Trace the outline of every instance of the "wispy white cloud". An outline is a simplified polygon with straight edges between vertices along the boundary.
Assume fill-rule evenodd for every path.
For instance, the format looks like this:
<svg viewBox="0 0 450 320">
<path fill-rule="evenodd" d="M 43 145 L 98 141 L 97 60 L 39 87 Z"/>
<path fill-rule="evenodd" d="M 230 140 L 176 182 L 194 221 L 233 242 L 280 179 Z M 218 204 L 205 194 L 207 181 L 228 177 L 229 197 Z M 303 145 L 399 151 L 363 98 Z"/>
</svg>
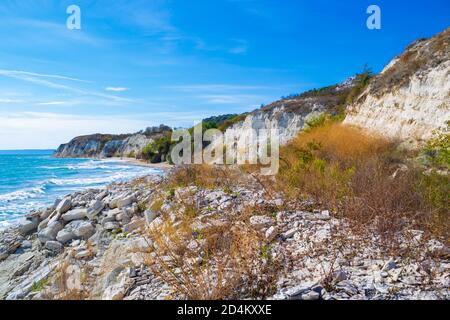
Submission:
<svg viewBox="0 0 450 320">
<path fill-rule="evenodd" d="M 52 78 L 55 80 L 67 80 L 80 82 L 84 82 L 84 80 L 80 80 L 75 78 L 57 75 L 42 74 L 31 72 L 0 69 L 0 76 L 8 77 L 42 86 L 53 89 L 67 91 L 73 94 L 83 96 L 91 96 L 112 101 L 117 102 L 136 102 L 133 100 L 120 97 L 91 90 L 81 89 L 74 86 L 60 83 L 53 81 L 46 80 L 45 78 Z"/>
<path fill-rule="evenodd" d="M 25 100 L 13 99 L 8 99 L 0 98 L 0 104 L 12 104 L 23 103 L 24 101 Z"/>
<path fill-rule="evenodd" d="M 49 101 L 47 102 L 40 102 L 36 104 L 38 105 L 45 106 L 49 106 L 64 105 L 69 103 L 66 101 Z"/>
<path fill-rule="evenodd" d="M 106 87 L 105 89 L 106 91 L 119 92 L 123 92 L 128 91 L 131 89 L 124 87 Z"/>
<path fill-rule="evenodd" d="M 0 69 L 0 75 L 10 76 L 14 77 L 27 76 L 50 78 L 56 79 L 73 81 L 77 82 L 92 83 L 91 81 L 74 78 L 60 75 L 48 74 L 42 74 L 24 71 L 12 70 L 8 70 Z"/>
<path fill-rule="evenodd" d="M 168 1 L 164 0 L 155 0 L 151 1 L 145 0 L 136 0 L 132 1 L 126 0 L 115 0 L 113 6 L 105 8 L 102 3 L 102 10 L 99 12 L 106 12 L 109 16 L 113 15 L 127 23 L 142 28 L 146 31 L 155 34 L 159 33 L 168 34 L 176 34 L 177 28 L 171 23 L 171 14 L 166 5 Z"/>
</svg>

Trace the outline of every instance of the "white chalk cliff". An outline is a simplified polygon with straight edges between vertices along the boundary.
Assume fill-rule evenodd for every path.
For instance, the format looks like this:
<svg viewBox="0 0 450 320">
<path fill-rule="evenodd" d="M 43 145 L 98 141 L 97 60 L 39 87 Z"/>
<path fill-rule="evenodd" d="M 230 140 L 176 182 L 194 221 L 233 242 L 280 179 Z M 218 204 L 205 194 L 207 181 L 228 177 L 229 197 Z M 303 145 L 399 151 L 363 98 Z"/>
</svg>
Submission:
<svg viewBox="0 0 450 320">
<path fill-rule="evenodd" d="M 358 126 L 388 137 L 410 142 L 420 142 L 431 138 L 436 131 L 446 130 L 447 124 L 450 119 L 450 28 L 428 40 L 420 40 L 411 45 L 401 56 L 397 57 L 385 67 L 381 74 L 375 77 L 369 86 L 357 101 L 348 108 L 348 114 L 344 123 Z"/>
</svg>

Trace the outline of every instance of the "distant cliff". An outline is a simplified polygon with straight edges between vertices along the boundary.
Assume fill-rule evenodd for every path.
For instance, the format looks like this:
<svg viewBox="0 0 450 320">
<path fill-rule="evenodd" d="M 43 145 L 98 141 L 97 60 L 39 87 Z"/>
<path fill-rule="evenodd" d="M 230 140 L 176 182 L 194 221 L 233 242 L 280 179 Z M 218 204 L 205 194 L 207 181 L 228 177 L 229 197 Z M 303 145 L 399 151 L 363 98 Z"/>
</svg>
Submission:
<svg viewBox="0 0 450 320">
<path fill-rule="evenodd" d="M 150 144 L 154 142 L 172 130 L 170 127 L 162 125 L 161 126 L 148 128 L 145 130 L 132 134 L 115 135 L 107 134 L 96 134 L 77 137 L 66 144 L 61 145 L 54 154 L 55 157 L 62 158 L 99 158 L 122 157 L 141 158 L 143 149 Z"/>
</svg>

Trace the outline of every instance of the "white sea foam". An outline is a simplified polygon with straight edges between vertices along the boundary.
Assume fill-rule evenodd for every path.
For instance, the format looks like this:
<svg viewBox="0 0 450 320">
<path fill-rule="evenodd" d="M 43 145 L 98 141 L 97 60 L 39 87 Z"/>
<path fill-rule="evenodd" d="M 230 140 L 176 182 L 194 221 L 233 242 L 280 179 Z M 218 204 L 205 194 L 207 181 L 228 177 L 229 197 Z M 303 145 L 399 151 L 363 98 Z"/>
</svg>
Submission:
<svg viewBox="0 0 450 320">
<path fill-rule="evenodd" d="M 52 204 L 56 198 L 60 198 L 75 192 L 91 188 L 100 188 L 114 182 L 128 181 L 138 177 L 153 174 L 159 174 L 162 172 L 157 169 L 132 165 L 118 159 L 109 159 L 107 160 L 92 160 L 80 163 L 67 163 L 61 162 L 49 163 L 44 166 L 38 167 L 47 171 L 42 171 L 41 175 L 46 177 L 41 180 L 21 189 L 12 191 L 4 194 L 0 194 L 0 230 L 13 224 L 26 214 L 34 210 L 40 210 Z"/>
<path fill-rule="evenodd" d="M 0 195 L 0 202 L 7 202 L 11 201 L 18 200 L 33 198 L 45 193 L 45 184 L 30 188 L 26 188 L 12 192 L 6 194 Z"/>
<path fill-rule="evenodd" d="M 90 186 L 94 185 L 107 184 L 115 181 L 119 181 L 133 178 L 142 175 L 142 172 L 116 172 L 112 171 L 110 175 L 101 176 L 97 177 L 89 178 L 71 178 L 63 179 L 65 178 L 57 179 L 50 179 L 45 182 L 52 185 L 61 186 L 69 185 L 72 186 Z"/>
</svg>

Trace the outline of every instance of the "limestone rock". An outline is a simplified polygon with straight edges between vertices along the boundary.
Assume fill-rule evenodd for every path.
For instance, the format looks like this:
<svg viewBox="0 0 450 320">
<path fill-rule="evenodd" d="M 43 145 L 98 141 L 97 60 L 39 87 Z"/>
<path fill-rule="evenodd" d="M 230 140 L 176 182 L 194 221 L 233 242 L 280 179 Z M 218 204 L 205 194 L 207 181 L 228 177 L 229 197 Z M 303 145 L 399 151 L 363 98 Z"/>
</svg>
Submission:
<svg viewBox="0 0 450 320">
<path fill-rule="evenodd" d="M 19 221 L 18 225 L 19 231 L 21 234 L 26 235 L 36 230 L 37 230 L 38 224 L 38 220 L 34 219 L 32 220 L 24 219 L 20 221 Z"/>
<path fill-rule="evenodd" d="M 57 221 L 49 223 L 47 227 L 39 232 L 38 235 L 39 240 L 44 244 L 48 241 L 53 241 L 55 240 L 58 233 L 60 231 L 63 229 L 63 225 L 60 222 Z"/>
<path fill-rule="evenodd" d="M 70 211 L 69 211 L 62 216 L 62 219 L 66 222 L 70 222 L 76 220 L 81 220 L 87 217 L 87 209 L 83 208 L 78 208 Z"/>
<path fill-rule="evenodd" d="M 95 232 L 95 227 L 90 222 L 86 221 L 74 221 L 69 224 L 69 225 L 75 235 L 79 238 L 85 239 L 85 240 L 91 237 Z"/>
<path fill-rule="evenodd" d="M 87 211 L 87 217 L 91 220 L 92 220 L 104 209 L 105 205 L 102 201 L 98 200 L 95 200 L 90 206 Z"/>
<path fill-rule="evenodd" d="M 265 234 L 266 240 L 270 242 L 274 240 L 278 235 L 278 227 L 274 226 L 271 226 L 266 232 Z"/>
<path fill-rule="evenodd" d="M 147 224 L 149 225 L 158 217 L 158 213 L 154 211 L 150 210 L 146 210 L 144 213 L 144 216 Z"/>
<path fill-rule="evenodd" d="M 63 249 L 63 245 L 60 242 L 56 241 L 47 241 L 45 244 L 45 248 L 50 251 L 54 254 L 58 254 L 62 252 L 64 248 Z"/>
<path fill-rule="evenodd" d="M 70 198 L 67 197 L 62 200 L 59 203 L 56 209 L 58 213 L 63 214 L 70 210 L 72 206 L 72 202 Z"/>
<path fill-rule="evenodd" d="M 271 226 L 274 222 L 275 221 L 271 218 L 267 216 L 252 216 L 250 219 L 250 224 L 256 228 L 260 229 Z"/>
</svg>

